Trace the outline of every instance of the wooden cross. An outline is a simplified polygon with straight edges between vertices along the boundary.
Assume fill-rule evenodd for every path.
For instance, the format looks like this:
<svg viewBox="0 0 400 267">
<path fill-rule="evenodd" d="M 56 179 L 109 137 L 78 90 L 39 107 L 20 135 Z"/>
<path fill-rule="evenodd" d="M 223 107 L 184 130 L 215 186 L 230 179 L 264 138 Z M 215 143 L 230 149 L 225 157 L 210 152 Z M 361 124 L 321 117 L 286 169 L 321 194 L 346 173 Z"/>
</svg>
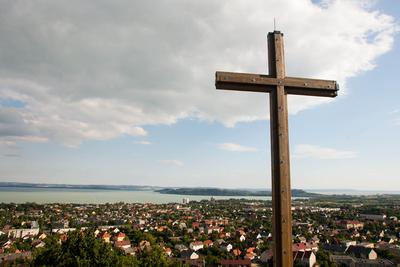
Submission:
<svg viewBox="0 0 400 267">
<path fill-rule="evenodd" d="M 270 94 L 270 124 L 271 146 L 272 185 L 273 225 L 273 254 L 275 267 L 293 267 L 292 242 L 291 192 L 290 181 L 289 144 L 287 94 L 329 97 L 337 97 L 338 85 L 335 81 L 287 77 L 285 73 L 283 34 L 278 31 L 268 33 L 268 45 L 269 75 L 225 72 L 216 72 L 216 88 L 219 89 L 241 91 L 262 92 Z"/>
</svg>

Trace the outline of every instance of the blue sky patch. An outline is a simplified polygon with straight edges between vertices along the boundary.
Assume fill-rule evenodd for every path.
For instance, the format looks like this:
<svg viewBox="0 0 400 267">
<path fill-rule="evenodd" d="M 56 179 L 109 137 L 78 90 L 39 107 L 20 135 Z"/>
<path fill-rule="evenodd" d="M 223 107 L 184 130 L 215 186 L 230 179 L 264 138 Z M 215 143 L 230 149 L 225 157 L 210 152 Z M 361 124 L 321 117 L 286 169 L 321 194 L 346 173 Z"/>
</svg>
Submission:
<svg viewBox="0 0 400 267">
<path fill-rule="evenodd" d="M 7 99 L 1 98 L 0 99 L 0 107 L 11 108 L 24 108 L 26 106 L 26 102 L 25 102 L 15 99 L 5 98 Z"/>
</svg>

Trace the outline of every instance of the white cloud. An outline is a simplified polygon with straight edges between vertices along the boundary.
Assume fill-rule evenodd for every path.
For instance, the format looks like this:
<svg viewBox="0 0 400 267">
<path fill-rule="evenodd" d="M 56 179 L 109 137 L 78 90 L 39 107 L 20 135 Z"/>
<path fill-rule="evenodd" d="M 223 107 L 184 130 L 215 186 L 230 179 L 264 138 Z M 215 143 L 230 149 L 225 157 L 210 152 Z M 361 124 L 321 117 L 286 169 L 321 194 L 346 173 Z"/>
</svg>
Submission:
<svg viewBox="0 0 400 267">
<path fill-rule="evenodd" d="M 391 49 L 396 28 L 393 18 L 373 9 L 366 1 L 325 1 L 320 5 L 315 5 L 309 0 L 254 0 L 250 6 L 246 0 L 162 1 L 126 1 L 111 2 L 103 0 L 87 3 L 80 1 L 57 2 L 49 0 L 32 3 L 20 0 L 0 2 L 0 36 L 0 99 L 10 99 L 23 102 L 24 106 L 20 108 L 0 107 L 0 136 L 38 136 L 74 147 L 86 140 L 105 140 L 123 135 L 146 136 L 145 125 L 172 124 L 180 119 L 191 117 L 221 122 L 228 126 L 234 126 L 237 122 L 267 119 L 268 110 L 266 96 L 255 93 L 237 93 L 216 91 L 214 87 L 214 72 L 218 70 L 256 72 L 266 73 L 266 34 L 272 27 L 273 16 L 277 19 L 279 28 L 285 35 L 287 75 L 335 79 L 339 81 L 343 90 L 347 79 L 360 73 L 374 68 L 376 59 Z M 310 97 L 290 97 L 290 110 L 292 114 L 328 101 Z M 300 14 L 302 20 L 292 20 Z"/>
<path fill-rule="evenodd" d="M 219 144 L 218 147 L 219 149 L 228 151 L 237 152 L 256 152 L 257 150 L 256 148 L 252 147 L 243 146 L 238 144 L 232 143 L 221 143 L 223 144 Z"/>
<path fill-rule="evenodd" d="M 136 144 L 145 145 L 149 145 L 153 144 L 149 141 L 135 141 L 132 143 Z"/>
<path fill-rule="evenodd" d="M 184 162 L 183 162 L 179 160 L 160 160 L 159 163 L 166 165 L 170 165 L 179 167 L 183 167 L 184 166 Z"/>
<path fill-rule="evenodd" d="M 300 144 L 295 146 L 295 149 L 293 157 L 302 159 L 302 158 L 325 159 L 347 159 L 354 158 L 358 156 L 358 153 L 353 151 L 344 150 L 340 150 L 332 148 L 323 147 L 307 144 Z"/>
</svg>

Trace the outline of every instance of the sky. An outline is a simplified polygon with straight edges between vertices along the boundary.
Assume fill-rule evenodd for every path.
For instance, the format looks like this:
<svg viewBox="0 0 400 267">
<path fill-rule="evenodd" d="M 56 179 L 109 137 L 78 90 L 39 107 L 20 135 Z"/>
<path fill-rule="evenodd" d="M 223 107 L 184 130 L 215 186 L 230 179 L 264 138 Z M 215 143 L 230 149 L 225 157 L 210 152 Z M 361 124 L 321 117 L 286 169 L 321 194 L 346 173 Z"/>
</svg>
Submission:
<svg viewBox="0 0 400 267">
<path fill-rule="evenodd" d="M 271 188 L 269 117 L 268 94 L 215 90 L 215 71 L 267 73 L 266 36 L 274 27 L 284 33 L 286 74 L 290 76 L 336 80 L 340 85 L 339 95 L 334 99 L 311 97 L 289 96 L 289 117 L 292 188 L 312 189 L 400 190 L 400 92 L 397 80 L 400 62 L 400 2 L 391 0 L 253 0 L 187 1 L 180 0 L 160 1 L 60 1 L 44 0 L 32 2 L 16 0 L 0 2 L 0 182 L 64 183 L 75 184 L 114 184 L 240 188 Z"/>
</svg>

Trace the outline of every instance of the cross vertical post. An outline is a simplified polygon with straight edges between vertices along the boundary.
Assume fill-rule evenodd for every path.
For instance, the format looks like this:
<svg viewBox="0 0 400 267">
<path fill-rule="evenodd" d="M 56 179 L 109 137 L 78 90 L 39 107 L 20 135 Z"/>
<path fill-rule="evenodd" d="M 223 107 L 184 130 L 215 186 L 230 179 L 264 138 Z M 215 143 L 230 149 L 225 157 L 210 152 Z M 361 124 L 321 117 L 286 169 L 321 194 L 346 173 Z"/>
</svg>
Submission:
<svg viewBox="0 0 400 267">
<path fill-rule="evenodd" d="M 290 162 L 289 149 L 288 116 L 287 94 L 327 97 L 336 97 L 339 89 L 337 81 L 291 77 L 285 77 L 284 49 L 283 34 L 278 31 L 275 31 L 268 34 L 268 49 L 269 75 L 245 73 L 221 72 L 217 71 L 215 83 L 217 89 L 240 91 L 270 93 L 270 125 L 271 147 L 272 191 L 272 206 L 273 214 L 272 218 L 273 230 L 272 234 L 273 238 L 273 259 L 274 267 L 293 267 L 292 240 L 291 190 L 290 181 Z"/>
<path fill-rule="evenodd" d="M 290 166 L 289 150 L 288 121 L 287 96 L 283 85 L 277 85 L 276 90 L 271 91 L 270 96 L 270 128 L 271 148 L 272 190 L 272 199 L 273 213 L 272 217 L 273 223 L 273 245 L 274 267 L 293 266 L 292 251 L 292 230 L 291 207 Z M 282 33 L 274 32 L 268 34 L 269 75 L 278 79 L 284 79 L 285 75 L 283 38 Z"/>
</svg>

